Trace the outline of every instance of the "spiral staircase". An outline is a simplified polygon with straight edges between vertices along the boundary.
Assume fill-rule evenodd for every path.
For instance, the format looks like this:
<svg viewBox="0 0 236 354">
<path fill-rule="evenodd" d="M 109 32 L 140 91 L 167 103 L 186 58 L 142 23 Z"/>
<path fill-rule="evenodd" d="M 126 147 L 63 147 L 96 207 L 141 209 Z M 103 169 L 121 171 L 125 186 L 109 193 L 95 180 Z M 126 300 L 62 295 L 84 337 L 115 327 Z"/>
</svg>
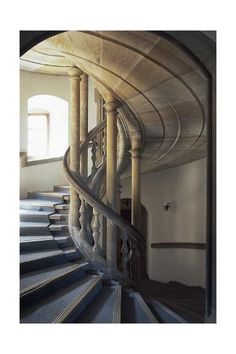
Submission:
<svg viewBox="0 0 236 354">
<path fill-rule="evenodd" d="M 135 284 L 141 275 L 133 272 L 138 269 L 140 262 L 140 255 L 145 245 L 141 234 L 115 211 L 103 202 L 105 195 L 105 174 L 106 160 L 105 137 L 106 121 L 104 120 L 89 133 L 86 140 L 80 146 L 81 154 L 91 148 L 91 157 L 92 163 L 91 172 L 86 180 L 78 173 L 74 173 L 69 166 L 69 148 L 65 154 L 64 159 L 64 168 L 71 187 L 80 197 L 79 209 L 80 213 L 79 225 L 71 223 L 69 215 L 70 189 L 66 186 L 55 186 L 53 192 L 40 192 L 28 193 L 28 198 L 21 200 L 21 225 L 20 229 L 21 241 L 20 245 L 21 255 L 21 290 L 20 295 L 22 323 L 64 323 L 71 322 L 104 323 L 136 322 L 153 323 L 158 322 L 138 291 L 135 291 Z M 105 228 L 100 227 L 101 222 L 108 219 L 117 225 L 120 250 L 118 254 L 117 270 L 111 272 L 107 264 L 104 245 Z M 128 161 L 125 157 L 129 147 L 126 139 L 124 139 L 125 129 L 120 118 L 118 125 L 119 134 L 118 145 L 119 162 L 117 173 L 121 174 Z M 96 157 L 100 148 L 100 162 Z"/>
<path fill-rule="evenodd" d="M 85 175 L 74 168 L 75 146 L 67 150 L 63 159 L 64 169 L 70 186 L 55 186 L 53 191 L 29 193 L 28 198 L 21 201 L 21 323 L 79 322 L 96 323 L 129 322 L 185 322 L 186 318 L 177 315 L 168 307 L 168 303 L 156 300 L 147 306 L 145 292 L 138 293 L 140 281 L 143 275 L 143 257 L 145 253 L 145 242 L 139 230 L 120 216 L 118 207 L 111 207 L 107 199 L 106 173 L 108 164 L 107 134 L 108 120 L 104 119 L 81 140 L 77 153 L 79 161 L 83 155 L 90 155 L 92 163 L 89 173 Z M 208 103 L 208 77 L 199 70 L 199 65 L 177 46 L 170 42 L 160 34 L 145 32 L 104 32 L 70 31 L 58 35 L 39 44 L 22 56 L 21 65 L 22 70 L 61 75 L 68 75 L 68 68 L 80 69 L 94 80 L 97 89 L 103 98 L 110 92 L 119 103 L 117 125 L 118 132 L 117 143 L 117 177 L 127 176 L 133 137 L 139 139 L 142 156 L 142 173 L 148 173 L 198 159 L 206 156 L 206 124 L 209 110 Z M 109 223 L 113 225 L 116 235 L 117 251 L 116 263 L 112 268 L 107 255 L 107 227 Z M 71 97 L 78 98 L 77 84 L 80 80 L 69 73 L 71 81 Z M 77 218 L 72 217 L 74 209 L 78 211 Z M 162 285 L 161 293 L 167 295 Z M 173 290 L 171 285 L 168 294 Z M 178 292 L 182 297 L 182 289 Z"/>
<path fill-rule="evenodd" d="M 145 253 L 145 243 L 143 237 L 138 230 L 119 215 L 118 211 L 105 204 L 106 190 L 105 170 L 106 166 L 106 120 L 103 121 L 89 132 L 86 139 L 80 145 L 80 155 L 90 152 L 92 164 L 90 173 L 86 179 L 80 173 L 72 171 L 70 167 L 70 147 L 66 152 L 63 160 L 64 168 L 70 186 L 55 186 L 53 191 L 28 193 L 28 198 L 21 200 L 20 205 L 20 245 L 21 259 L 20 266 L 21 278 L 20 285 L 21 323 L 173 323 L 202 322 L 204 314 L 203 294 L 200 289 L 192 287 L 185 287 L 173 282 L 158 285 L 157 293 L 153 292 L 147 293 L 147 288 L 140 286 L 140 281 L 145 273 L 142 257 Z M 130 148 L 129 133 L 120 114 L 118 118 L 118 161 L 117 172 L 119 177 L 130 162 L 127 156 Z M 111 220 L 117 226 L 117 268 L 111 271 L 106 258 L 106 227 L 107 220 Z M 79 219 L 75 224 L 70 217 L 70 196 L 71 190 L 75 191 L 79 197 Z"/>
</svg>

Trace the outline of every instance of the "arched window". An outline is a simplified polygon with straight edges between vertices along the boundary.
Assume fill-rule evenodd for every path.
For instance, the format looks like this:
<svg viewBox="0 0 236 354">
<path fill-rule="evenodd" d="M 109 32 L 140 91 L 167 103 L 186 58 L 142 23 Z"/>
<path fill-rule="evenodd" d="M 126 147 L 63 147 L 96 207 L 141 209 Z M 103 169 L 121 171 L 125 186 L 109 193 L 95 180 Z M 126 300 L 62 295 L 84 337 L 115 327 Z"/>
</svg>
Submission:
<svg viewBox="0 0 236 354">
<path fill-rule="evenodd" d="M 55 158 L 63 156 L 68 146 L 68 102 L 58 97 L 47 95 L 39 95 L 28 98 L 28 136 L 27 151 L 28 161 L 33 161 L 38 160 Z"/>
</svg>

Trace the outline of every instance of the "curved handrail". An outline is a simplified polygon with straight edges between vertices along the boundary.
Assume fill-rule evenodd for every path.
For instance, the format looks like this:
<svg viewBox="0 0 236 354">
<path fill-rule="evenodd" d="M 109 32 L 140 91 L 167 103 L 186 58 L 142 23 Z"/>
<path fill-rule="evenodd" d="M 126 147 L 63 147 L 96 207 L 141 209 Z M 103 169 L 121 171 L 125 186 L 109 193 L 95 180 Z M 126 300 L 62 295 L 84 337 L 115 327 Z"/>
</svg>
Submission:
<svg viewBox="0 0 236 354">
<path fill-rule="evenodd" d="M 94 192 L 88 188 L 80 174 L 72 171 L 71 170 L 68 163 L 68 155 L 70 151 L 70 148 L 68 148 L 65 154 L 63 159 L 63 163 L 66 175 L 69 181 L 77 193 L 82 196 L 83 199 L 96 209 L 107 218 L 110 219 L 125 232 L 127 233 L 127 237 L 130 241 L 134 241 L 138 243 L 142 247 L 144 247 L 144 241 L 142 235 L 131 225 L 116 212 L 101 201 L 97 198 Z"/>
<path fill-rule="evenodd" d="M 63 164 L 66 175 L 72 187 L 85 202 L 107 219 L 109 219 L 121 229 L 123 236 L 127 243 L 129 242 L 134 243 L 142 248 L 145 248 L 145 244 L 143 236 L 128 222 L 124 219 L 115 211 L 104 203 L 101 200 L 104 194 L 104 179 L 106 159 L 104 155 L 101 164 L 96 168 L 96 172 L 91 174 L 86 180 L 80 173 L 71 170 L 69 164 L 69 158 L 70 148 L 68 148 L 63 159 Z M 72 224 L 69 219 L 69 229 L 72 237 L 75 243 L 80 249 L 81 253 L 93 264 L 105 273 L 110 272 L 105 258 L 102 253 L 95 252 L 94 246 L 80 232 L 80 226 Z M 119 150 L 117 170 L 118 174 L 122 173 L 129 159 L 127 159 L 127 133 L 123 124 L 122 120 L 118 120 L 118 127 L 121 144 Z M 96 138 L 97 135 L 102 132 L 106 125 L 106 119 L 89 132 L 85 140 L 80 144 L 80 153 L 83 153 L 85 149 L 89 147 L 89 142 Z M 121 272 L 118 270 L 112 271 L 112 277 L 122 279 L 127 277 L 127 270 Z M 89 224 L 92 219 L 91 210 L 88 209 L 87 214 Z M 129 256 L 125 254 L 124 262 L 128 262 Z"/>
<path fill-rule="evenodd" d="M 101 123 L 92 129 L 88 134 L 86 138 L 82 143 L 80 147 L 81 151 L 84 151 L 85 147 L 88 146 L 89 141 L 90 141 L 97 136 L 98 132 L 99 133 L 105 128 L 106 124 L 106 119 L 104 119 Z"/>
</svg>

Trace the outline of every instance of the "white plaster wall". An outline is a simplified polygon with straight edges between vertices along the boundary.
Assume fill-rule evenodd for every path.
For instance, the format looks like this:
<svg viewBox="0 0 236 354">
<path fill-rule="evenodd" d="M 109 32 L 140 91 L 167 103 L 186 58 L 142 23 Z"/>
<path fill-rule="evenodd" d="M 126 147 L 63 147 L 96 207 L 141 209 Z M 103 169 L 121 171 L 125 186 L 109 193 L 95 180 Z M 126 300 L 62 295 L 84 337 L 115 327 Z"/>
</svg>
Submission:
<svg viewBox="0 0 236 354">
<path fill-rule="evenodd" d="M 69 103 L 70 85 L 68 77 L 64 76 L 49 75 L 22 71 L 20 73 L 20 151 L 24 152 L 27 151 L 27 101 L 29 97 L 36 95 L 51 95 L 59 97 L 65 100 Z M 33 166 L 21 167 L 20 170 L 20 197 L 22 198 L 26 197 L 27 192 L 34 191 L 47 191 L 52 190 L 54 185 L 61 184 L 68 184 L 66 177 L 63 171 L 62 161 L 58 161 L 56 162 L 46 163 Z M 89 79 L 89 130 L 96 125 L 96 105 L 94 102 L 94 88 L 93 81 Z"/>
<path fill-rule="evenodd" d="M 53 185 L 67 185 L 68 183 L 64 173 L 63 168 L 62 161 L 53 162 L 20 168 L 20 197 L 23 198 L 27 196 L 27 192 L 40 191 L 48 191 L 53 190 Z"/>
<path fill-rule="evenodd" d="M 142 202 L 146 208 L 148 213 L 147 265 L 147 269 L 150 279 L 166 282 L 171 280 L 181 282 L 190 285 L 199 285 L 205 287 L 205 250 L 179 249 L 159 249 L 151 248 L 151 243 L 164 242 L 194 242 L 205 243 L 206 237 L 206 159 L 202 159 L 197 161 L 155 173 L 142 176 Z M 123 180 L 123 184 L 122 198 L 130 197 L 130 179 Z M 170 201 L 174 201 L 174 207 L 164 212 L 162 205 Z"/>
</svg>

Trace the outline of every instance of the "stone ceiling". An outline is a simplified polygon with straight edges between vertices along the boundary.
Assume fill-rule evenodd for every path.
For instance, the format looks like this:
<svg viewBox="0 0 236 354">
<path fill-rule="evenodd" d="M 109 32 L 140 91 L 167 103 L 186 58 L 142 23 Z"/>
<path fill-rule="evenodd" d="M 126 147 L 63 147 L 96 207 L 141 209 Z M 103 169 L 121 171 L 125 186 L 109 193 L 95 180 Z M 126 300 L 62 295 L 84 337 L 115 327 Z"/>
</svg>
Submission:
<svg viewBox="0 0 236 354">
<path fill-rule="evenodd" d="M 206 156 L 206 147 L 207 93 L 207 80 L 196 63 L 179 48 L 154 32 L 136 31 L 68 31 L 50 38 L 37 45 L 21 57 L 21 70 L 58 75 L 67 75 L 68 68 L 75 65 L 92 77 L 95 81 L 112 91 L 118 98 L 128 106 L 143 127 L 145 135 L 145 146 L 143 151 L 142 168 L 143 173 L 170 167 L 199 159 Z"/>
</svg>

